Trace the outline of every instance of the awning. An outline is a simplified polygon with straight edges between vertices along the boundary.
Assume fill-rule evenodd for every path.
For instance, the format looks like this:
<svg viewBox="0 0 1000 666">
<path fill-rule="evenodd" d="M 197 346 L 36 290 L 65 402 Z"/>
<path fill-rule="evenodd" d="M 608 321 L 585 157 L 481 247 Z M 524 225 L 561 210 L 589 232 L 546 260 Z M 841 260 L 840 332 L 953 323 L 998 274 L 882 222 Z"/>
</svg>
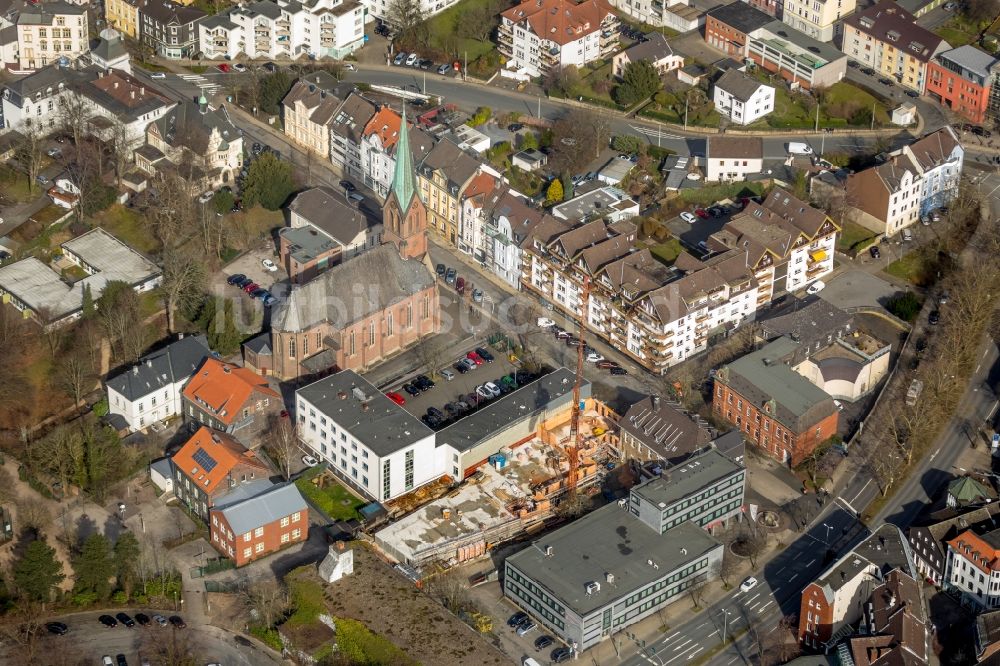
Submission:
<svg viewBox="0 0 1000 666">
<path fill-rule="evenodd" d="M 817 262 L 825 260 L 827 257 L 827 253 L 823 250 L 819 250 L 809 253 L 812 260 Z"/>
</svg>

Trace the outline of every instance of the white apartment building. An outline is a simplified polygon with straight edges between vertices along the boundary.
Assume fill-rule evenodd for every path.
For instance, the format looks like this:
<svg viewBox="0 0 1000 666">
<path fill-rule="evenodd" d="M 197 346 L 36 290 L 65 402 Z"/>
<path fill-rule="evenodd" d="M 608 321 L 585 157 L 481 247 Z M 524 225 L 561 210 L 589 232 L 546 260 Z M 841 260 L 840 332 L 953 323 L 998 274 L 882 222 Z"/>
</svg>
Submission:
<svg viewBox="0 0 1000 666">
<path fill-rule="evenodd" d="M 364 44 L 365 7 L 361 3 L 350 0 L 313 0 L 302 3 L 286 0 L 262 0 L 250 4 L 237 7 L 226 13 L 204 19 L 198 26 L 198 39 L 200 48 L 207 58 L 234 58 L 241 52 L 254 59 L 294 58 L 304 56 L 343 58 Z"/>
<path fill-rule="evenodd" d="M 336 111 L 330 125 L 330 161 L 346 174 L 359 178 L 363 178 L 361 146 L 363 131 L 370 119 L 374 116 L 378 109 L 376 104 L 355 93 L 351 93 Z"/>
<path fill-rule="evenodd" d="M 529 205 L 525 196 L 516 191 L 503 187 L 493 191 L 484 211 L 483 232 L 485 247 L 485 264 L 497 276 L 513 287 L 521 288 L 523 246 L 535 228 L 544 223 L 553 225 L 557 228 L 568 229 L 569 225 Z"/>
<path fill-rule="evenodd" d="M 388 195 L 394 175 L 396 162 L 395 157 L 401 123 L 401 115 L 388 106 L 381 106 L 363 127 L 359 148 L 361 172 L 365 185 L 384 200 Z M 433 139 L 422 130 L 408 131 L 411 153 L 415 164 L 419 164 L 433 146 Z M 409 123 L 408 129 L 413 126 Z"/>
<path fill-rule="evenodd" d="M 157 351 L 142 357 L 133 367 L 105 381 L 108 399 L 109 414 L 121 416 L 131 432 L 140 431 L 155 423 L 182 413 L 181 390 L 211 351 L 204 335 L 185 337 L 181 334 L 180 339 Z"/>
<path fill-rule="evenodd" d="M 71 60 L 90 50 L 87 9 L 82 7 L 57 0 L 38 4 L 25 4 L 17 19 L 17 34 L 20 70 L 30 70 L 40 68 L 64 58 Z"/>
<path fill-rule="evenodd" d="M 963 167 L 964 151 L 953 129 L 947 126 L 889 154 L 886 162 L 848 176 L 846 194 L 850 217 L 858 223 L 878 233 L 890 236 L 919 221 L 920 217 L 948 203 L 957 195 Z"/>
<path fill-rule="evenodd" d="M 1000 529 L 980 535 L 968 529 L 947 543 L 948 548 L 945 581 L 945 588 L 960 592 L 963 602 L 969 602 L 979 610 L 994 609 L 1000 607 L 1000 568 L 997 564 L 1000 553 Z"/>
<path fill-rule="evenodd" d="M 582 66 L 599 59 L 610 59 L 618 47 L 618 19 L 609 6 L 600 0 L 586 0 L 578 4 L 563 0 L 528 0 L 502 12 L 497 38 L 498 49 L 508 60 L 506 67 L 519 78 L 540 76 L 553 68 L 561 68 L 569 65 Z"/>
<path fill-rule="evenodd" d="M 4 128 L 17 129 L 27 122 L 44 133 L 55 129 L 63 99 L 69 94 L 71 85 L 78 77 L 77 72 L 53 65 L 38 70 L 30 75 L 10 82 L 3 90 L 2 107 Z"/>
<path fill-rule="evenodd" d="M 435 433 L 418 419 L 389 399 L 377 388 L 352 370 L 346 370 L 326 377 L 297 390 L 294 413 L 298 437 L 319 460 L 327 462 L 330 470 L 363 495 L 378 501 L 386 501 L 407 493 L 442 476 L 451 457 L 444 459 L 450 447 L 435 448 Z"/>
<path fill-rule="evenodd" d="M 421 13 L 425 18 L 429 18 L 439 13 L 456 4 L 459 0 L 420 0 L 419 3 Z M 389 13 L 389 8 L 392 4 L 392 0 L 364 0 L 365 8 L 369 15 L 383 19 L 388 21 Z"/>
<path fill-rule="evenodd" d="M 782 15 L 783 22 L 818 41 L 831 42 L 837 34 L 836 25 L 839 20 L 853 13 L 856 7 L 856 0 L 784 0 Z"/>
<path fill-rule="evenodd" d="M 717 111 L 737 124 L 748 125 L 774 111 L 775 89 L 736 70 L 729 70 L 713 85 L 713 102 Z"/>
<path fill-rule="evenodd" d="M 491 203 L 496 201 L 505 190 L 503 181 L 489 173 L 483 172 L 474 177 L 460 197 L 458 245 L 459 250 L 474 257 L 479 262 L 485 266 L 487 250 L 486 246 L 488 237 L 484 234 L 486 216 L 488 216 Z"/>
<path fill-rule="evenodd" d="M 707 139 L 705 177 L 708 182 L 738 181 L 745 180 L 747 176 L 761 173 L 763 169 L 763 141 L 758 137 L 712 136 Z"/>
</svg>

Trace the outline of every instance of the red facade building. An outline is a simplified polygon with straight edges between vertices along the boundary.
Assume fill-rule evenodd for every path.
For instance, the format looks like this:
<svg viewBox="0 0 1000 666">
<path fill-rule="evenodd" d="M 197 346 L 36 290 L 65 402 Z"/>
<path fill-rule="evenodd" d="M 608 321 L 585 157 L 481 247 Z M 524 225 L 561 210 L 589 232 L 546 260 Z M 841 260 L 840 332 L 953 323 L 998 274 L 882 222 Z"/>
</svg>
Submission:
<svg viewBox="0 0 1000 666">
<path fill-rule="evenodd" d="M 210 536 L 212 545 L 220 552 L 234 561 L 237 567 L 259 559 L 290 545 L 306 540 L 308 536 L 308 506 L 295 485 L 289 483 L 270 486 L 256 494 L 233 492 L 226 496 L 220 504 L 210 510 Z"/>
<path fill-rule="evenodd" d="M 772 22 L 774 17 L 744 2 L 736 2 L 710 10 L 706 15 L 705 26 L 705 41 L 711 46 L 740 61 L 747 56 L 748 33 Z"/>
<path fill-rule="evenodd" d="M 971 45 L 966 45 L 940 54 L 928 63 L 927 68 L 926 93 L 973 123 L 984 123 L 990 95 L 991 84 L 996 72 L 1000 69 L 999 60 Z"/>
</svg>

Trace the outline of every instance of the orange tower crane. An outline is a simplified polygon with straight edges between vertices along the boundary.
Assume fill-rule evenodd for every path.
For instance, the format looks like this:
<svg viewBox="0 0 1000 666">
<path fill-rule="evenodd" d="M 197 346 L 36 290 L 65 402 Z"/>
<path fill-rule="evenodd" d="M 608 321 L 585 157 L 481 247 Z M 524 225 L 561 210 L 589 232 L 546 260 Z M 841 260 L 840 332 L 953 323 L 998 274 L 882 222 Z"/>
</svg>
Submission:
<svg viewBox="0 0 1000 666">
<path fill-rule="evenodd" d="M 578 332 L 577 361 L 576 373 L 573 391 L 573 402 L 571 416 L 570 442 L 567 451 L 569 462 L 569 468 L 567 476 L 567 490 L 571 497 L 575 494 L 578 479 L 579 465 L 579 452 L 582 447 L 582 441 L 580 427 L 581 406 L 580 401 L 580 393 L 583 376 L 586 322 L 591 285 L 589 276 L 584 276 L 581 291 L 579 310 L 577 317 Z"/>
</svg>

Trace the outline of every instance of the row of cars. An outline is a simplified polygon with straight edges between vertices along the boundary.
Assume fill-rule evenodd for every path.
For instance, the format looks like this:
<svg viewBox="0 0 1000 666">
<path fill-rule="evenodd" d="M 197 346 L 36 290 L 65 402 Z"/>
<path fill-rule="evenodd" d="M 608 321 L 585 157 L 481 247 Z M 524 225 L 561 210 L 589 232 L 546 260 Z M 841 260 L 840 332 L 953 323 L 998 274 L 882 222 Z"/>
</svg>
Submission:
<svg viewBox="0 0 1000 666">
<path fill-rule="evenodd" d="M 734 213 L 744 208 L 751 202 L 762 203 L 764 197 L 758 196 L 745 196 L 739 198 L 738 202 L 729 204 L 719 203 L 703 208 L 695 208 L 693 212 L 689 211 L 680 212 L 679 218 L 690 224 L 696 224 L 699 219 L 719 218 L 725 215 Z"/>
<path fill-rule="evenodd" d="M 402 66 L 418 68 L 424 70 L 429 70 L 434 68 L 437 73 L 444 76 L 454 69 L 454 65 L 446 64 L 440 64 L 435 69 L 433 60 L 427 59 L 423 59 L 416 53 L 398 52 L 392 61 L 395 66 Z"/>
<path fill-rule="evenodd" d="M 444 263 L 438 263 L 436 267 L 436 271 L 438 278 L 444 280 L 446 284 L 453 285 L 459 295 L 464 295 L 467 285 L 465 278 L 458 275 L 456 270 L 450 267 L 446 267 Z M 482 303 L 484 295 L 482 289 L 474 288 L 472 291 L 472 298 L 475 303 Z"/>
<path fill-rule="evenodd" d="M 526 612 L 517 612 L 508 619 L 507 624 L 518 636 L 525 636 L 535 630 L 538 625 Z M 569 660 L 573 654 L 568 647 L 557 647 L 551 652 L 550 657 L 552 663 L 562 663 Z M 542 635 L 534 641 L 534 647 L 537 652 L 550 647 L 556 642 L 551 636 L 546 635 Z M 523 663 L 528 664 L 529 660 L 525 659 Z M 532 658 L 531 662 L 537 663 Z"/>
<path fill-rule="evenodd" d="M 237 287 L 252 298 L 260 299 L 265 307 L 270 307 L 278 300 L 271 292 L 255 282 L 250 278 L 243 274 L 235 274 L 227 277 L 227 284 Z M 264 259 L 262 263 L 264 269 L 270 272 L 277 271 L 277 266 L 269 259 Z"/>
<path fill-rule="evenodd" d="M 585 358 L 588 362 L 595 363 L 598 368 L 607 370 L 613 375 L 628 375 L 627 370 L 615 362 L 607 359 L 594 348 L 587 345 L 576 336 L 559 326 L 552 319 L 542 317 L 537 320 L 538 327 L 547 330 L 553 334 L 557 340 L 563 341 L 567 346 L 576 347 L 583 346 Z"/>
<path fill-rule="evenodd" d="M 99 616 L 98 621 L 107 628 L 111 629 L 117 627 L 119 623 L 130 629 L 138 625 L 142 627 L 150 626 L 155 624 L 160 627 L 172 626 L 178 628 L 184 628 L 187 626 L 183 619 L 177 615 L 173 615 L 168 618 L 160 614 L 154 614 L 150 616 L 143 613 L 137 613 L 134 619 L 124 612 L 120 612 L 113 616 L 107 614 Z"/>
</svg>

